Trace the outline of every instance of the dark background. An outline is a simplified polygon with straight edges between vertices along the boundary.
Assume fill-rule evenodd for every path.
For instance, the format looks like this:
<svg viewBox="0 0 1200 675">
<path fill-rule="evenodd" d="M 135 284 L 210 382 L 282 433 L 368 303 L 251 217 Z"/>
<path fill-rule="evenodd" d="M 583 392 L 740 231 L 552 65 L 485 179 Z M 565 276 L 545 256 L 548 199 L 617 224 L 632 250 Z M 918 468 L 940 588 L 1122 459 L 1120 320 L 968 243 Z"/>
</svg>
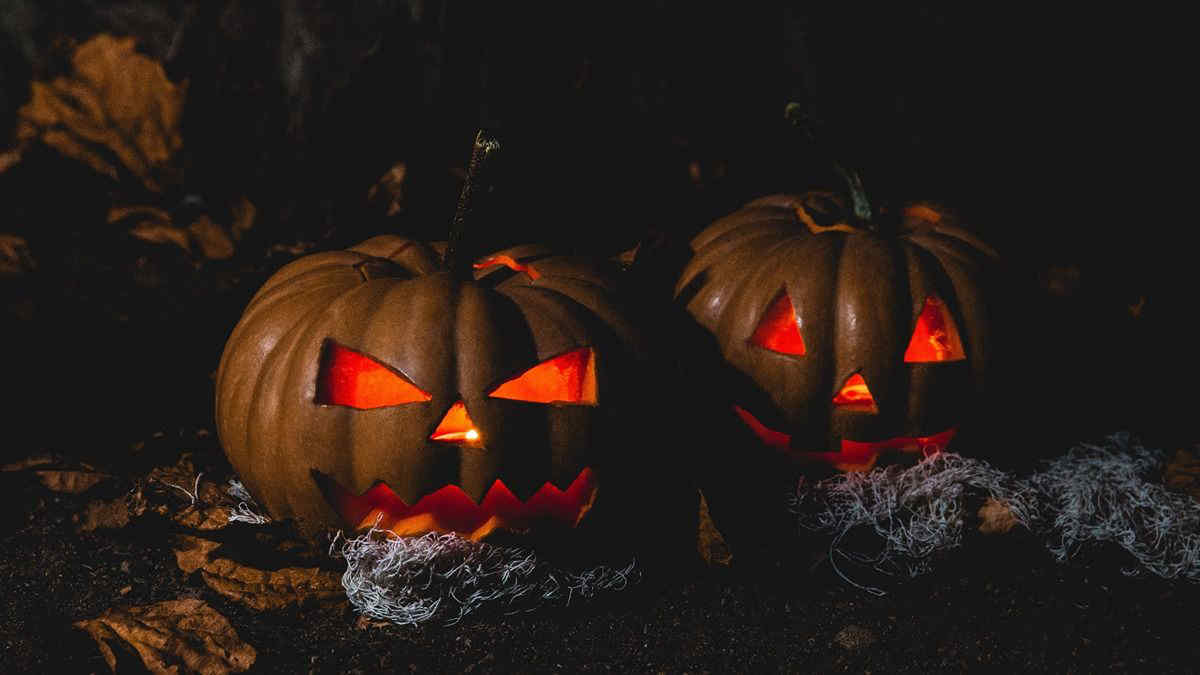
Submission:
<svg viewBox="0 0 1200 675">
<path fill-rule="evenodd" d="M 503 137 L 503 216 L 479 228 L 480 240 L 499 246 L 539 239 L 583 253 L 614 255 L 655 232 L 680 241 L 751 198 L 772 192 L 838 185 L 828 164 L 782 118 L 784 102 L 799 101 L 843 162 L 860 170 L 877 199 L 929 198 L 948 204 L 1001 251 L 1011 275 L 996 293 L 1011 311 L 1005 327 L 1023 340 L 1012 351 L 1003 410 L 1016 436 L 1052 447 L 1123 427 L 1184 442 L 1196 362 L 1177 315 L 1188 308 L 1185 195 L 1171 167 L 1184 150 L 1175 136 L 1177 64 L 1170 16 L 1016 8 L 867 7 L 846 3 L 716 5 L 688 2 L 526 4 L 368 0 L 315 2 L 9 1 L 0 4 L 0 129 L 11 129 L 32 78 L 47 80 L 67 68 L 72 47 L 99 31 L 137 36 L 140 50 L 163 63 L 173 81 L 188 81 L 181 180 L 153 199 L 179 214 L 216 210 L 243 193 L 258 207 L 258 221 L 232 261 L 169 264 L 102 218 L 114 195 L 137 200 L 137 187 L 108 183 L 36 146 L 0 179 L 0 229 L 26 237 L 39 266 L 34 276 L 9 284 L 7 346 L 20 392 L 11 425 L 32 444 L 66 445 L 88 438 L 95 426 L 133 435 L 150 419 L 207 423 L 212 389 L 205 382 L 246 299 L 268 274 L 290 258 L 270 246 L 305 241 L 318 250 L 344 246 L 385 231 L 444 239 L 475 129 L 485 125 Z M 366 192 L 396 161 L 407 167 L 400 212 L 391 214 Z M 38 425 L 48 408 L 69 413 L 76 423 Z"/>
</svg>

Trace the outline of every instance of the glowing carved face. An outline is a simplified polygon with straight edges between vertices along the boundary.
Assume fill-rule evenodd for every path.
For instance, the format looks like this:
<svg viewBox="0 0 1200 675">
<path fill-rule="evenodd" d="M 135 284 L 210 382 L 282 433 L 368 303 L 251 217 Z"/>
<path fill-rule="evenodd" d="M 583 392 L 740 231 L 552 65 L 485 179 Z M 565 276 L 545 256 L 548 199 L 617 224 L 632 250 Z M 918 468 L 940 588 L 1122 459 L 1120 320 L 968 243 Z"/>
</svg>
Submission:
<svg viewBox="0 0 1200 675">
<path fill-rule="evenodd" d="M 896 436 L 876 441 L 858 441 L 842 438 L 840 452 L 813 452 L 793 447 L 792 435 L 769 428 L 743 407 L 735 405 L 734 412 L 765 445 L 809 459 L 823 461 L 843 470 L 862 470 L 872 467 L 881 453 L 892 451 L 929 454 L 945 447 L 955 435 L 957 429 L 952 427 L 931 435 L 921 436 Z M 963 361 L 966 357 L 956 325 L 945 304 L 936 296 L 928 296 L 914 322 L 914 327 L 904 354 L 904 363 L 930 364 Z M 804 357 L 807 353 L 802 333 L 802 322 L 797 315 L 785 289 L 779 292 L 763 314 L 753 334 L 748 341 L 751 346 L 795 358 Z M 845 413 L 878 416 L 881 410 L 861 372 L 855 372 L 842 383 L 830 402 L 833 409 Z"/>
<path fill-rule="evenodd" d="M 585 466 L 564 491 L 548 481 L 529 498 L 521 501 L 498 477 L 480 501 L 471 500 L 459 486 L 450 484 L 424 495 L 412 505 L 405 502 L 383 481 L 357 496 L 327 476 L 321 477 L 326 497 L 346 522 L 357 527 L 375 526 L 405 535 L 430 531 L 453 531 L 478 539 L 499 527 L 523 529 L 548 521 L 568 526 L 576 525 L 595 499 L 596 483 L 592 470 Z M 316 402 L 321 405 L 342 406 L 364 411 L 400 406 L 429 405 L 433 397 L 398 370 L 333 341 L 326 341 L 316 387 Z M 583 346 L 551 358 L 505 380 L 487 392 L 488 397 L 529 403 L 563 405 L 597 405 L 597 391 L 594 350 Z M 465 452 L 488 453 L 486 441 L 461 398 L 450 405 L 428 436 L 434 444 L 456 444 Z"/>
</svg>

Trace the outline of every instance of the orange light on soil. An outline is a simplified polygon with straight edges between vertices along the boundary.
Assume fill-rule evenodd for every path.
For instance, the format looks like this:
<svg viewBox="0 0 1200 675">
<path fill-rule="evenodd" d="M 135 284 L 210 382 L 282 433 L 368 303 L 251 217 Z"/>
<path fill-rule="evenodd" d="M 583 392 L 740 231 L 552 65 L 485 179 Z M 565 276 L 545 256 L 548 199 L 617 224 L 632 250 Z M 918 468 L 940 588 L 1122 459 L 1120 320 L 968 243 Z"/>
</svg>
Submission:
<svg viewBox="0 0 1200 675">
<path fill-rule="evenodd" d="M 597 392 L 594 351 L 589 347 L 582 347 L 542 362 L 518 376 L 501 384 L 490 393 L 491 397 L 538 403 L 558 403 L 597 404 Z"/>
<path fill-rule="evenodd" d="M 864 379 L 861 374 L 856 373 L 847 379 L 840 391 L 833 397 L 833 405 L 837 408 L 874 414 L 878 414 L 878 407 Z"/>
<path fill-rule="evenodd" d="M 451 406 L 430 436 L 431 440 L 449 442 L 474 442 L 479 440 L 480 435 L 469 415 L 462 401 L 458 401 Z"/>
<path fill-rule="evenodd" d="M 575 527 L 591 507 L 597 493 L 597 482 L 590 468 L 584 468 L 565 491 L 547 482 L 523 503 L 498 478 L 477 505 L 458 485 L 449 485 L 422 497 L 410 507 L 386 483 L 379 483 L 360 495 L 354 495 L 332 480 L 326 482 L 326 494 L 337 511 L 347 523 L 360 529 L 375 526 L 403 535 L 420 534 L 427 532 L 456 532 L 473 539 L 480 539 L 498 527 L 520 530 L 543 525 Z"/>
<path fill-rule="evenodd" d="M 510 256 L 506 255 L 498 255 L 483 259 L 473 265 L 474 269 L 485 269 L 489 267 L 500 265 L 515 271 L 525 273 L 530 279 L 535 280 L 541 276 L 532 266 L 520 263 Z"/>
<path fill-rule="evenodd" d="M 750 339 L 751 343 L 774 352 L 798 356 L 806 354 L 805 345 L 800 332 L 800 326 L 793 305 L 785 290 L 780 291 L 767 309 Z"/>
<path fill-rule="evenodd" d="M 946 306 L 940 299 L 930 296 L 926 300 L 922 310 L 917 319 L 913 334 L 904 356 L 904 361 L 909 363 L 930 362 L 945 362 L 962 360 L 966 358 L 956 325 Z"/>
<path fill-rule="evenodd" d="M 375 360 L 328 340 L 323 350 L 318 377 L 316 399 L 317 404 L 348 406 L 359 409 L 369 409 L 431 400 L 431 395 L 423 391 L 397 373 Z"/>
</svg>

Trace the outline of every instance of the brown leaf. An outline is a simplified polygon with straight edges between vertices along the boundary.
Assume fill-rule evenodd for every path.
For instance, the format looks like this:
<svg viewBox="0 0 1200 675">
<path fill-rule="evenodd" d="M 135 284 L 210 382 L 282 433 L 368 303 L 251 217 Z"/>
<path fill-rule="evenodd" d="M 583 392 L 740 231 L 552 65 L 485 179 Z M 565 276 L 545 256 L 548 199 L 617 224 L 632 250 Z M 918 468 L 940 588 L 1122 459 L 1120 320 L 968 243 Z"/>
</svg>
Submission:
<svg viewBox="0 0 1200 675">
<path fill-rule="evenodd" d="M 49 82 L 33 81 L 31 100 L 18 111 L 17 137 L 22 143 L 37 139 L 66 156 L 84 163 L 97 172 L 119 180 L 119 165 L 140 179 L 146 188 L 157 193 L 165 183 L 175 181 L 178 172 L 171 164 L 174 154 L 183 145 L 180 127 L 185 91 L 168 80 L 161 65 L 134 50 L 134 38 L 119 38 L 101 33 L 79 46 L 72 58 L 72 73 Z"/>
<path fill-rule="evenodd" d="M 705 496 L 701 491 L 699 506 L 699 525 L 697 541 L 697 549 L 702 559 L 708 565 L 729 567 L 733 557 L 723 536 L 712 519 Z"/>
<path fill-rule="evenodd" d="M 404 209 L 405 198 L 404 187 L 407 171 L 406 162 L 398 162 L 389 169 L 368 191 L 367 197 L 369 202 L 376 202 L 384 206 L 386 216 L 393 216 Z"/>
<path fill-rule="evenodd" d="M 316 568 L 291 567 L 273 571 L 256 569 L 225 558 L 219 558 L 205 563 L 201 569 L 202 577 L 208 586 L 225 597 L 260 611 L 278 609 L 292 606 L 345 601 L 346 597 L 338 574 Z"/>
<path fill-rule="evenodd" d="M 989 497 L 976 514 L 981 520 L 979 531 L 984 534 L 1002 534 L 1008 532 L 1019 523 L 1007 504 L 993 497 Z"/>
<path fill-rule="evenodd" d="M 219 530 L 229 525 L 229 508 L 222 506 L 210 506 L 204 507 L 192 505 L 175 514 L 172 518 L 175 522 L 185 527 L 203 531 Z"/>
<path fill-rule="evenodd" d="M 79 494 L 88 490 L 100 483 L 113 477 L 108 474 L 94 472 L 61 470 L 38 470 L 34 471 L 44 486 L 53 491 L 75 494 Z"/>
<path fill-rule="evenodd" d="M 7 150 L 9 151 L 0 152 L 0 173 L 4 172 L 21 161 L 23 155 L 19 149 Z"/>
<path fill-rule="evenodd" d="M 216 224 L 207 216 L 201 216 L 188 226 L 188 231 L 201 252 L 206 258 L 211 259 L 223 260 L 232 257 L 234 253 L 234 245 L 229 235 L 220 226 Z"/>
<path fill-rule="evenodd" d="M 21 471 L 33 468 L 55 466 L 61 460 L 53 455 L 45 454 L 38 454 L 7 464 L 0 466 L 0 471 L 10 472 Z"/>
<path fill-rule="evenodd" d="M 0 276 L 17 277 L 36 269 L 36 264 L 31 254 L 27 243 L 25 239 L 16 235 L 0 233 Z"/>
<path fill-rule="evenodd" d="M 248 670 L 254 663 L 258 654 L 254 648 L 240 639 L 228 620 L 203 601 L 196 599 L 179 599 L 150 605 L 108 610 L 98 617 L 72 624 L 91 635 L 96 642 L 107 664 L 115 673 L 117 662 L 113 647 L 137 653 L 146 669 L 153 673 L 198 673 L 215 675 Z"/>
<path fill-rule="evenodd" d="M 190 496 L 195 491 L 199 492 L 195 496 L 197 501 L 210 505 L 214 505 L 230 501 L 228 496 L 217 483 L 211 480 L 200 480 L 197 486 L 197 477 L 203 478 L 192 463 L 190 453 L 183 453 L 172 467 L 154 467 L 147 476 L 147 485 L 186 498 L 185 493 Z"/>
<path fill-rule="evenodd" d="M 206 539 L 187 535 L 180 535 L 177 539 L 177 546 L 174 552 L 176 557 L 177 564 L 186 574 L 190 574 L 201 568 L 209 562 L 210 554 L 216 549 L 220 547 L 221 543 Z"/>
<path fill-rule="evenodd" d="M 1177 450 L 1175 454 L 1168 462 L 1164 472 L 1164 481 L 1167 487 L 1185 492 L 1200 501 L 1200 448 L 1194 448 L 1190 450 Z"/>
<path fill-rule="evenodd" d="M 123 497 L 108 501 L 94 501 L 88 504 L 83 513 L 74 515 L 73 520 L 77 525 L 77 531 L 86 532 L 104 528 L 116 529 L 126 526 L 130 521 L 131 512 L 127 500 Z"/>
<path fill-rule="evenodd" d="M 162 244 L 169 243 L 178 246 L 187 252 L 191 252 L 191 244 L 188 231 L 172 225 L 152 222 L 143 222 L 133 227 L 130 231 L 131 236 L 150 243 Z"/>
<path fill-rule="evenodd" d="M 253 226 L 257 214 L 257 210 L 253 203 L 243 196 L 238 198 L 231 206 L 231 221 L 229 229 L 232 235 L 235 240 L 240 240 L 243 234 Z"/>
</svg>

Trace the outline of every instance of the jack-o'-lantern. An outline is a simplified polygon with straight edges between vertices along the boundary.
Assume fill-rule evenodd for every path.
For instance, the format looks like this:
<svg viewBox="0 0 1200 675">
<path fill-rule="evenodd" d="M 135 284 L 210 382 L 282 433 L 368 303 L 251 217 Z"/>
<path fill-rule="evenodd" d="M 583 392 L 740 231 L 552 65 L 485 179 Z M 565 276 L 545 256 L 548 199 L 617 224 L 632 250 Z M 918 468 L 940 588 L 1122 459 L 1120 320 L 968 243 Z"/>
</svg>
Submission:
<svg viewBox="0 0 1200 675">
<path fill-rule="evenodd" d="M 629 447 L 625 425 L 637 413 L 642 354 L 638 336 L 616 299 L 614 282 L 600 263 L 552 255 L 540 246 L 521 246 L 453 265 L 422 242 L 385 234 L 345 250 L 312 254 L 290 263 L 270 278 L 252 299 L 226 345 L 216 380 L 216 415 L 220 439 L 235 470 L 252 493 L 276 518 L 294 518 L 309 533 L 325 527 L 379 527 L 399 533 L 454 532 L 478 539 L 495 530 L 537 531 L 578 526 L 590 513 L 613 472 L 612 448 Z"/>
<path fill-rule="evenodd" d="M 723 358 L 750 383 L 727 402 L 746 430 L 763 443 L 796 460 L 826 464 L 844 471 L 874 466 L 881 454 L 929 452 L 946 446 L 983 388 L 991 348 L 983 276 L 995 252 L 958 225 L 947 211 L 927 202 L 907 205 L 889 219 L 864 217 L 865 198 L 852 181 L 853 209 L 835 194 L 820 192 L 762 197 L 710 225 L 690 242 L 694 255 L 677 282 L 676 296 L 695 320 L 714 337 Z"/>
</svg>

